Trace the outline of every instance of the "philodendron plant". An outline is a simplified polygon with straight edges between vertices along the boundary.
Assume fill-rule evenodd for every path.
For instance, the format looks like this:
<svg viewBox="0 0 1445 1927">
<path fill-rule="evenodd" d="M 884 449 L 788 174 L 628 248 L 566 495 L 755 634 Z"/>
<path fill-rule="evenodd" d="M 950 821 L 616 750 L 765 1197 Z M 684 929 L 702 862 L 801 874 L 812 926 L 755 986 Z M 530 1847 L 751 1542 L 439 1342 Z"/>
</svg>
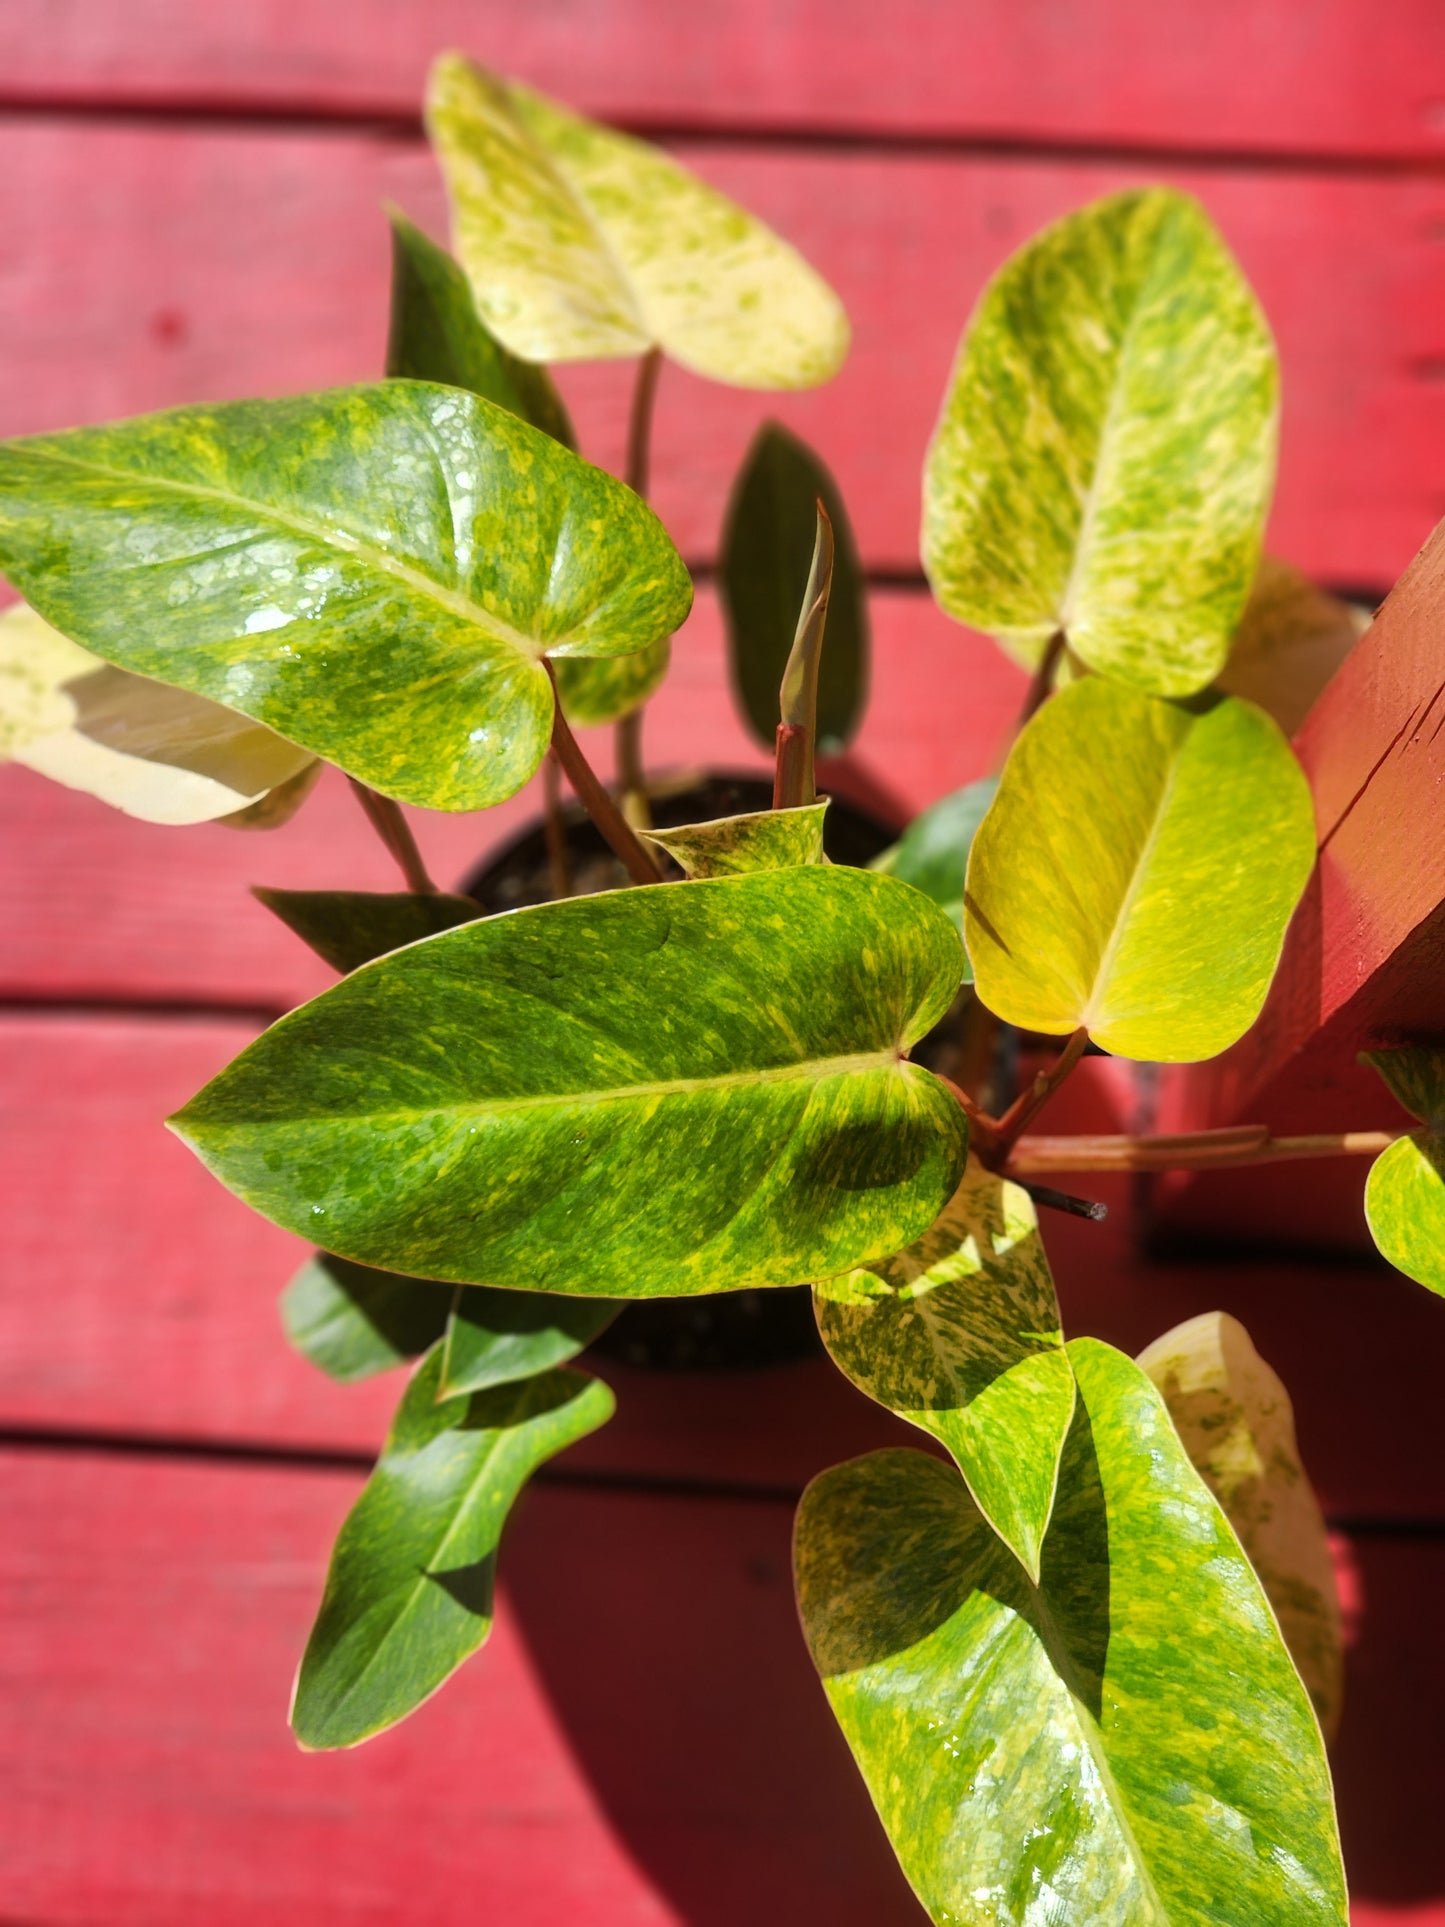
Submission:
<svg viewBox="0 0 1445 1927">
<path fill-rule="evenodd" d="M 809 449 L 774 427 L 756 441 L 729 512 L 722 578 L 740 701 L 777 744 L 773 810 L 651 831 L 636 721 L 691 604 L 689 574 L 644 497 L 652 400 L 663 358 L 737 386 L 798 388 L 830 377 L 848 344 L 838 300 L 784 242 L 665 156 L 448 55 L 434 69 L 428 123 L 453 202 L 454 257 L 396 214 L 388 379 L 324 393 L 183 409 L 0 447 L 0 564 L 25 600 L 0 625 L 9 753 L 152 820 L 281 823 L 326 761 L 342 769 L 403 870 L 405 893 L 257 893 L 343 977 L 265 1032 L 170 1122 L 214 1174 L 260 1213 L 322 1247 L 284 1297 L 292 1341 L 341 1380 L 416 1360 L 378 1464 L 341 1532 L 291 1708 L 304 1747 L 354 1746 L 404 1717 L 487 1638 L 504 1516 L 538 1463 L 607 1420 L 613 1394 L 572 1362 L 628 1301 L 808 1284 L 825 1346 L 848 1379 L 923 1435 L 818 1477 L 798 1510 L 795 1576 L 806 1641 L 899 1858 L 928 1915 L 944 1923 L 1344 1923 L 1346 1906 L 1324 1742 L 1339 1712 L 1339 1620 L 1320 1512 L 1301 1473 L 1286 1394 L 1232 1319 L 1194 1319 L 1133 1360 L 1086 1336 L 1066 1341 L 1035 1206 L 1097 1212 L 1038 1176 L 1377 1148 L 1368 1215 L 1383 1249 L 1416 1279 L 1445 1289 L 1445 1059 L 1423 1048 L 1379 1060 L 1423 1128 L 1389 1139 L 1041 1138 L 1028 1128 L 1087 1048 L 1152 1063 L 1202 1060 L 1236 1041 L 1258 1014 L 1316 852 L 1310 794 L 1284 733 L 1355 635 L 1352 615 L 1259 549 L 1276 459 L 1277 363 L 1258 304 L 1199 206 L 1165 188 L 1115 194 L 1046 229 L 988 284 L 964 336 L 925 469 L 924 567 L 945 610 L 995 637 L 1032 675 L 1002 770 L 928 810 L 870 872 L 830 862 L 813 753 L 846 743 L 861 717 L 867 648 L 863 592 L 836 489 Z M 554 829 L 561 770 L 616 855 L 628 886 L 546 902 L 500 916 L 433 887 L 400 805 L 481 811 L 515 794 L 546 761 Z M 546 362 L 640 357 L 626 484 L 582 460 Z M 625 811 L 577 745 L 580 724 L 617 724 Z M 1065 1041 L 1020 1094 L 996 1088 L 1018 1035 Z"/>
</svg>

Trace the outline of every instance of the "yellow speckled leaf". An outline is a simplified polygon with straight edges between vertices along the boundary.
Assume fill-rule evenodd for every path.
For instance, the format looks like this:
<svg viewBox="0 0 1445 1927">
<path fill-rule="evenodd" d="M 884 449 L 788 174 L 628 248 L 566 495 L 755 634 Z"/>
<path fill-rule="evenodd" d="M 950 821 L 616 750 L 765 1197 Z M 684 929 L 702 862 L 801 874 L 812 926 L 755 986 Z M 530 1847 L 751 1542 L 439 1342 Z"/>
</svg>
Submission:
<svg viewBox="0 0 1445 1927">
<path fill-rule="evenodd" d="M 1285 739 L 1266 714 L 1240 699 L 1209 697 L 1176 704 L 1092 675 L 1051 698 L 1023 731 L 1008 758 L 996 798 L 974 837 L 966 876 L 965 939 L 980 998 L 997 1016 L 1022 1028 L 1060 1035 L 1084 1025 L 1099 1044 L 1118 1055 L 1154 1061 L 1193 1062 L 1223 1051 L 1255 1021 L 1272 978 L 1288 922 L 1314 862 L 1314 817 L 1308 785 Z"/>
<path fill-rule="evenodd" d="M 924 563 L 941 606 L 959 620 L 994 634 L 1018 658 L 1034 664 L 1055 631 L 1094 669 L 1162 695 L 1187 695 L 1209 684 L 1221 669 L 1255 569 L 1274 476 L 1278 379 L 1274 347 L 1259 305 L 1199 204 L 1172 189 L 1152 188 L 1108 197 L 1052 225 L 1013 257 L 988 286 L 966 332 L 925 471 Z"/>
<path fill-rule="evenodd" d="M 1282 1633 L 1328 1738 L 1338 1727 L 1343 1682 L 1340 1607 L 1323 1514 L 1300 1461 L 1290 1400 L 1282 1382 L 1256 1351 L 1246 1329 L 1234 1318 L 1218 1312 L 1197 1316 L 1156 1339 L 1137 1360 L 1161 1392 L 1186 1451 L 1227 1514 L 1274 1609 Z"/>
<path fill-rule="evenodd" d="M 278 793 L 299 803 L 317 766 L 314 757 L 257 723 L 206 698 L 135 675 L 101 660 L 57 631 L 22 603 L 0 615 L 0 753 L 70 788 L 90 794 L 131 816 L 158 824 L 187 825 L 261 810 L 251 821 L 269 827 L 282 819 L 279 809 L 266 812 L 261 806 Z"/>
<path fill-rule="evenodd" d="M 551 101 L 481 70 L 459 54 L 446 54 L 433 67 L 428 97 L 428 128 L 452 198 L 455 251 L 470 279 L 483 320 L 508 350 L 534 362 L 636 356 L 656 346 L 699 374 L 744 387 L 793 390 L 830 379 L 842 363 L 850 339 L 846 316 L 834 293 L 794 250 L 758 221 L 657 149 L 568 113 Z"/>
<path fill-rule="evenodd" d="M 1076 1339 L 1068 1348 L 1079 1392 L 1037 1586 L 988 1527 L 954 1468 L 916 1451 L 881 1451 L 825 1472 L 803 1495 L 795 1536 L 795 1576 L 806 1637 L 829 1698 L 904 1870 L 933 1923 L 965 1927 L 1346 1927 L 1347 1907 L 1329 1776 L 1318 1726 L 1259 1583 L 1220 1507 L 1188 1460 L 1157 1391 L 1137 1365 L 1096 1341 Z"/>
</svg>

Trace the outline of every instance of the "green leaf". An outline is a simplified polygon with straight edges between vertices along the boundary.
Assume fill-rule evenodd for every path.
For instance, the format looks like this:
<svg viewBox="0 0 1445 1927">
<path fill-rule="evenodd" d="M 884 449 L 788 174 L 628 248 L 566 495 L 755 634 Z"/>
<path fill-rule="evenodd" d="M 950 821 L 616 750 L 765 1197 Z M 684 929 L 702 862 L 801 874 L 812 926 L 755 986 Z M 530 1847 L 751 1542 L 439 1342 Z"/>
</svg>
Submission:
<svg viewBox="0 0 1445 1927">
<path fill-rule="evenodd" d="M 182 409 L 114 425 L 0 444 L 0 567 L 56 627 L 118 665 L 226 703 L 389 795 L 443 810 L 482 808 L 515 793 L 537 768 L 551 734 L 552 692 L 540 655 L 625 655 L 673 632 L 688 610 L 688 575 L 659 522 L 629 490 L 495 405 L 457 389 L 396 381 L 279 400 Z"/>
<path fill-rule="evenodd" d="M 762 811 L 641 833 L 645 842 L 651 843 L 674 859 L 689 878 L 707 878 L 822 864 L 824 820 L 829 801 L 825 797 L 813 803 L 791 808 Z"/>
<path fill-rule="evenodd" d="M 1312 705 L 1368 625 L 1369 612 L 1327 593 L 1289 564 L 1265 554 L 1262 558 L 1224 667 L 1214 685 L 1225 693 L 1248 698 L 1271 715 L 1287 735 L 1294 736 Z"/>
<path fill-rule="evenodd" d="M 253 886 L 252 894 L 333 968 L 345 975 L 373 959 L 421 939 L 479 918 L 484 913 L 474 899 L 449 894 L 377 893 L 342 891 L 289 891 Z"/>
<path fill-rule="evenodd" d="M 428 88 L 427 125 L 452 203 L 454 245 L 487 325 L 514 353 L 534 362 L 636 356 L 657 347 L 696 373 L 744 387 L 793 389 L 812 386 L 834 375 L 848 351 L 848 321 L 836 296 L 796 252 L 758 221 L 656 148 L 583 119 L 451 52 L 436 60 Z"/>
<path fill-rule="evenodd" d="M 424 1352 L 445 1333 L 454 1292 L 452 1287 L 366 1267 L 319 1251 L 298 1270 L 282 1293 L 280 1305 L 283 1328 L 290 1343 L 303 1357 L 340 1383 L 353 1383 L 391 1368 Z"/>
<path fill-rule="evenodd" d="M 613 1300 L 568 1299 L 557 1294 L 467 1287 L 458 1288 L 447 1328 L 440 1389 L 442 1397 L 474 1392 L 528 1378 L 575 1357 L 610 1325 L 624 1307 Z"/>
<path fill-rule="evenodd" d="M 866 703 L 869 655 L 866 590 L 849 520 L 837 485 L 819 458 L 801 439 L 774 421 L 758 430 L 733 489 L 723 530 L 719 578 L 733 686 L 744 718 L 757 740 L 771 753 L 779 720 L 779 692 L 808 582 L 816 530 L 816 502 L 821 499 L 831 521 L 834 541 L 833 570 L 817 696 L 817 747 L 824 754 L 843 750 L 857 731 Z"/>
<path fill-rule="evenodd" d="M 165 825 L 187 825 L 245 813 L 290 786 L 285 802 L 298 804 L 318 773 L 314 758 L 268 729 L 219 704 L 114 667 L 73 642 L 23 603 L 0 614 L 0 758 L 8 758 L 141 820 Z M 269 827 L 293 813 L 273 804 L 265 823 Z"/>
<path fill-rule="evenodd" d="M 1137 1360 L 1161 1392 L 1185 1450 L 1225 1511 L 1273 1607 L 1282 1633 L 1328 1739 L 1338 1728 L 1343 1681 L 1340 1608 L 1324 1518 L 1300 1460 L 1290 1399 L 1280 1379 L 1257 1353 L 1244 1326 L 1225 1313 L 1207 1313 L 1187 1321 L 1154 1341 Z"/>
<path fill-rule="evenodd" d="M 1060 1314 L 1032 1203 L 1022 1188 L 998 1178 L 971 1159 L 957 1192 L 932 1228 L 898 1255 L 815 1285 L 815 1305 L 823 1342 L 842 1371 L 868 1395 L 941 1441 L 952 1454 L 980 1511 L 1035 1579 L 1075 1400 L 1074 1376 L 1063 1346 Z"/>
<path fill-rule="evenodd" d="M 1411 1279 L 1438 1293 L 1445 1294 L 1445 1140 L 1429 1129 L 1420 1129 L 1397 1140 L 1376 1158 L 1368 1174 L 1365 1193 L 1366 1218 L 1374 1242 L 1388 1262 Z"/>
<path fill-rule="evenodd" d="M 558 661 L 555 666 L 558 691 L 566 718 L 573 727 L 603 726 L 620 720 L 652 696 L 666 677 L 671 661 L 670 638 L 666 637 L 628 656 L 605 660 L 575 658 Z"/>
<path fill-rule="evenodd" d="M 1052 225 L 1015 255 L 989 283 L 965 334 L 925 471 L 923 558 L 936 596 L 949 615 L 995 635 L 1019 660 L 1036 665 L 1055 632 L 1093 669 L 1163 695 L 1188 695 L 1211 682 L 1222 666 L 1255 569 L 1274 476 L 1278 399 L 1277 363 L 1267 324 L 1236 264 L 1198 203 L 1171 189 L 1151 188 L 1110 196 Z"/>
<path fill-rule="evenodd" d="M 898 842 L 880 855 L 870 867 L 884 874 L 892 875 L 922 891 L 946 911 L 962 934 L 964 918 L 964 877 L 973 839 L 998 790 L 998 778 L 985 777 L 953 791 L 925 810 L 911 822 Z M 966 969 L 965 981 L 972 981 L 971 965 Z"/>
<path fill-rule="evenodd" d="M 1248 1927 L 1345 1927 L 1346 1905 L 1327 1767 L 1318 1726 L 1258 1582 L 1217 1504 L 1185 1455 L 1157 1393 L 1136 1365 L 1094 1340 L 1069 1345 L 1080 1393 L 1037 1589 L 981 1518 L 954 1468 L 914 1451 L 882 1451 L 827 1472 L 805 1492 L 797 1523 L 796 1566 L 802 1616 L 815 1663 L 904 1869 L 932 1920 L 960 1927 L 1027 1927 L 1047 1921 L 1118 1927 L 1248 1922 Z"/>
<path fill-rule="evenodd" d="M 1288 922 L 1314 862 L 1314 817 L 1308 784 L 1276 724 L 1242 699 L 1206 698 L 1178 705 L 1090 676 L 1051 698 L 1022 732 L 1007 761 L 997 796 L 975 837 L 968 866 L 964 935 L 980 998 L 997 1016 L 1022 1028 L 1058 1035 L 1085 1025 L 1102 1048 L 1127 1057 L 1174 1063 L 1208 1058 L 1234 1042 L 1256 1018 L 1269 987 Z"/>
<path fill-rule="evenodd" d="M 394 208 L 387 209 L 392 235 L 391 317 L 386 362 L 387 376 L 423 380 L 467 389 L 500 406 L 568 448 L 576 450 L 576 438 L 567 412 L 546 369 L 512 356 L 490 333 L 479 315 L 467 277 L 447 253 Z"/>
<path fill-rule="evenodd" d="M 504 1520 L 522 1485 L 539 1464 L 604 1423 L 615 1407 L 609 1387 L 578 1372 L 558 1371 L 462 1398 L 439 1401 L 441 1346 L 428 1353 L 408 1386 L 379 1461 L 338 1535 L 320 1609 L 297 1678 L 290 1723 L 306 1749 L 351 1747 L 398 1722 L 430 1696 L 489 1635 L 497 1550 Z"/>
<path fill-rule="evenodd" d="M 1360 1061 L 1370 1064 L 1380 1075 L 1395 1098 L 1404 1108 L 1438 1134 L 1445 1135 L 1445 1049 L 1428 1046 L 1410 1046 L 1361 1053 Z"/>
<path fill-rule="evenodd" d="M 902 1056 L 946 1011 L 959 978 L 958 935 L 932 904 L 895 881 L 836 866 L 619 891 L 528 908 L 460 927 L 365 966 L 264 1033 L 171 1121 L 211 1170 L 263 1215 L 369 1264 L 462 1282 L 585 1295 L 648 1297 L 802 1282 L 898 1249 L 929 1225 L 955 1189 L 967 1149 L 964 1116 L 948 1089 Z"/>
</svg>

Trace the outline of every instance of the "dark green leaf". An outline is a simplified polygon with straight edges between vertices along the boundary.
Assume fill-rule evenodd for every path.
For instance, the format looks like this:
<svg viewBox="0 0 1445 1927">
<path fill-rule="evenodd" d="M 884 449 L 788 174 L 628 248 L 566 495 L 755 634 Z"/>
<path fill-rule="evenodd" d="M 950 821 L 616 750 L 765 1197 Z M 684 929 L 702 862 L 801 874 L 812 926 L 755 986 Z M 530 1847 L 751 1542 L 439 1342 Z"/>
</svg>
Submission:
<svg viewBox="0 0 1445 1927">
<path fill-rule="evenodd" d="M 839 867 L 807 867 L 569 899 L 465 925 L 365 966 L 267 1031 L 172 1121 L 211 1169 L 262 1214 L 370 1264 L 463 1282 L 626 1298 L 799 1283 L 899 1249 L 931 1223 L 956 1188 L 967 1146 L 963 1114 L 946 1087 L 902 1056 L 949 1007 L 961 967 L 957 933 L 933 904 L 894 880 Z"/>
<path fill-rule="evenodd" d="M 984 777 L 945 796 L 914 819 L 899 840 L 872 863 L 872 869 L 897 877 L 928 895 L 948 913 L 962 933 L 964 914 L 964 877 L 973 838 L 998 789 L 997 777 Z M 971 966 L 965 980 L 972 981 Z"/>
<path fill-rule="evenodd" d="M 819 864 L 823 859 L 824 820 L 829 800 L 824 798 L 814 803 L 792 808 L 762 811 L 644 833 L 644 841 L 652 843 L 672 857 L 690 878 L 704 878 Z"/>
<path fill-rule="evenodd" d="M 769 422 L 758 431 L 733 490 L 724 529 L 719 575 L 734 689 L 746 721 L 761 744 L 771 752 L 779 720 L 779 692 L 807 586 L 817 526 L 816 503 L 820 497 L 832 523 L 834 546 L 832 583 L 820 666 L 817 711 L 817 747 L 824 754 L 845 748 L 862 720 L 867 690 L 869 642 L 865 588 L 847 513 L 835 482 L 812 449 L 780 424 Z"/>
<path fill-rule="evenodd" d="M 934 1226 L 901 1253 L 814 1286 L 819 1330 L 835 1362 L 865 1393 L 940 1440 L 954 1457 L 981 1512 L 1035 1579 L 1055 1492 L 1059 1461 L 1076 1402 L 1073 1374 L 1065 1353 L 1059 1308 L 1029 1194 L 971 1161 L 958 1190 Z"/>
<path fill-rule="evenodd" d="M 287 891 L 254 886 L 252 894 L 333 968 L 345 974 L 386 953 L 482 916 L 482 909 L 473 899 L 449 894 L 373 893 L 343 891 Z"/>
<path fill-rule="evenodd" d="M 319 1252 L 299 1269 L 282 1293 L 280 1305 L 283 1328 L 294 1349 L 329 1376 L 342 1383 L 351 1383 L 391 1368 L 426 1351 L 445 1333 L 455 1288 L 435 1282 L 397 1275 Z"/>
<path fill-rule="evenodd" d="M 1445 1135 L 1445 1049 L 1426 1046 L 1413 1046 L 1361 1053 L 1361 1061 L 1369 1063 L 1378 1072 L 1397 1101 L 1413 1115 L 1439 1134 Z"/>
<path fill-rule="evenodd" d="M 1315 830 L 1310 787 L 1277 724 L 1242 699 L 1206 697 L 1174 704 L 1092 675 L 1051 698 L 1025 728 L 1009 755 L 996 797 L 973 841 L 967 874 L 965 937 L 981 1001 L 1008 1024 L 1055 1035 L 1086 1026 L 1101 1047 L 1127 1057 L 1173 1062 L 1207 1059 L 1233 1043 L 1257 1017 L 1277 964 L 1287 924 L 1314 864 Z"/>
<path fill-rule="evenodd" d="M 816 1665 L 905 1871 L 933 1921 L 971 1927 L 1024 1927 L 1056 1921 L 1087 1927 L 1346 1927 L 1346 1904 L 1329 1777 L 1318 1726 L 1259 1583 L 1218 1505 L 1184 1453 L 1159 1395 L 1136 1365 L 1094 1340 L 1068 1346 L 1080 1392 L 1037 1588 L 981 1518 L 956 1470 L 922 1454 L 895 1450 L 852 1461 L 813 1482 L 799 1509 L 796 1562 L 801 1613 Z"/>
<path fill-rule="evenodd" d="M 440 1391 L 444 1397 L 473 1392 L 527 1378 L 572 1359 L 606 1329 L 624 1308 L 617 1301 L 567 1298 L 556 1294 L 473 1287 L 458 1288 L 447 1330 Z"/>
<path fill-rule="evenodd" d="M 479 316 L 467 277 L 447 252 L 414 226 L 398 209 L 388 209 L 393 241 L 391 311 L 386 368 L 389 377 L 411 378 L 465 388 L 502 407 L 570 449 L 577 447 L 570 419 L 545 368 L 513 356 L 492 335 Z"/>
<path fill-rule="evenodd" d="M 516 792 L 537 768 L 549 740 L 553 698 L 541 655 L 623 656 L 675 631 L 691 603 L 687 574 L 659 522 L 632 492 L 494 404 L 452 387 L 396 381 L 280 400 L 183 409 L 118 424 L 0 445 L 0 567 L 54 626 L 112 662 L 229 705 L 389 795 L 442 810 L 487 807 Z"/>
<path fill-rule="evenodd" d="M 408 1387 L 380 1459 L 338 1536 L 321 1605 L 298 1675 L 290 1720 L 298 1741 L 308 1749 L 352 1747 L 405 1717 L 434 1692 L 487 1637 L 491 1627 L 497 1547 L 505 1519 L 522 1485 L 539 1464 L 607 1420 L 615 1406 L 608 1386 L 575 1371 L 549 1372 L 514 1385 L 440 1402 L 441 1347 L 426 1356 Z"/>
</svg>

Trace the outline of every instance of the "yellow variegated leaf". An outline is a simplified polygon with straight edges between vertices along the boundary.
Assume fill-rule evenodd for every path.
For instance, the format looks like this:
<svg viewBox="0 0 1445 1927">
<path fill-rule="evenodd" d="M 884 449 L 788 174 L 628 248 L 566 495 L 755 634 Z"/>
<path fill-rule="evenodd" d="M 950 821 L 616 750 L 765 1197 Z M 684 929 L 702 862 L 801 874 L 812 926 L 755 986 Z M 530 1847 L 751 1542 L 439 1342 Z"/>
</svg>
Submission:
<svg viewBox="0 0 1445 1927">
<path fill-rule="evenodd" d="M 453 52 L 436 61 L 428 92 L 427 123 L 452 199 L 455 253 L 470 278 L 483 321 L 507 349 L 531 361 L 560 361 L 633 356 L 658 348 L 701 375 L 743 387 L 789 389 L 813 386 L 834 375 L 848 350 L 848 320 L 835 294 L 794 250 L 761 223 L 656 148 L 583 119 L 515 83 L 501 80 Z"/>
</svg>

